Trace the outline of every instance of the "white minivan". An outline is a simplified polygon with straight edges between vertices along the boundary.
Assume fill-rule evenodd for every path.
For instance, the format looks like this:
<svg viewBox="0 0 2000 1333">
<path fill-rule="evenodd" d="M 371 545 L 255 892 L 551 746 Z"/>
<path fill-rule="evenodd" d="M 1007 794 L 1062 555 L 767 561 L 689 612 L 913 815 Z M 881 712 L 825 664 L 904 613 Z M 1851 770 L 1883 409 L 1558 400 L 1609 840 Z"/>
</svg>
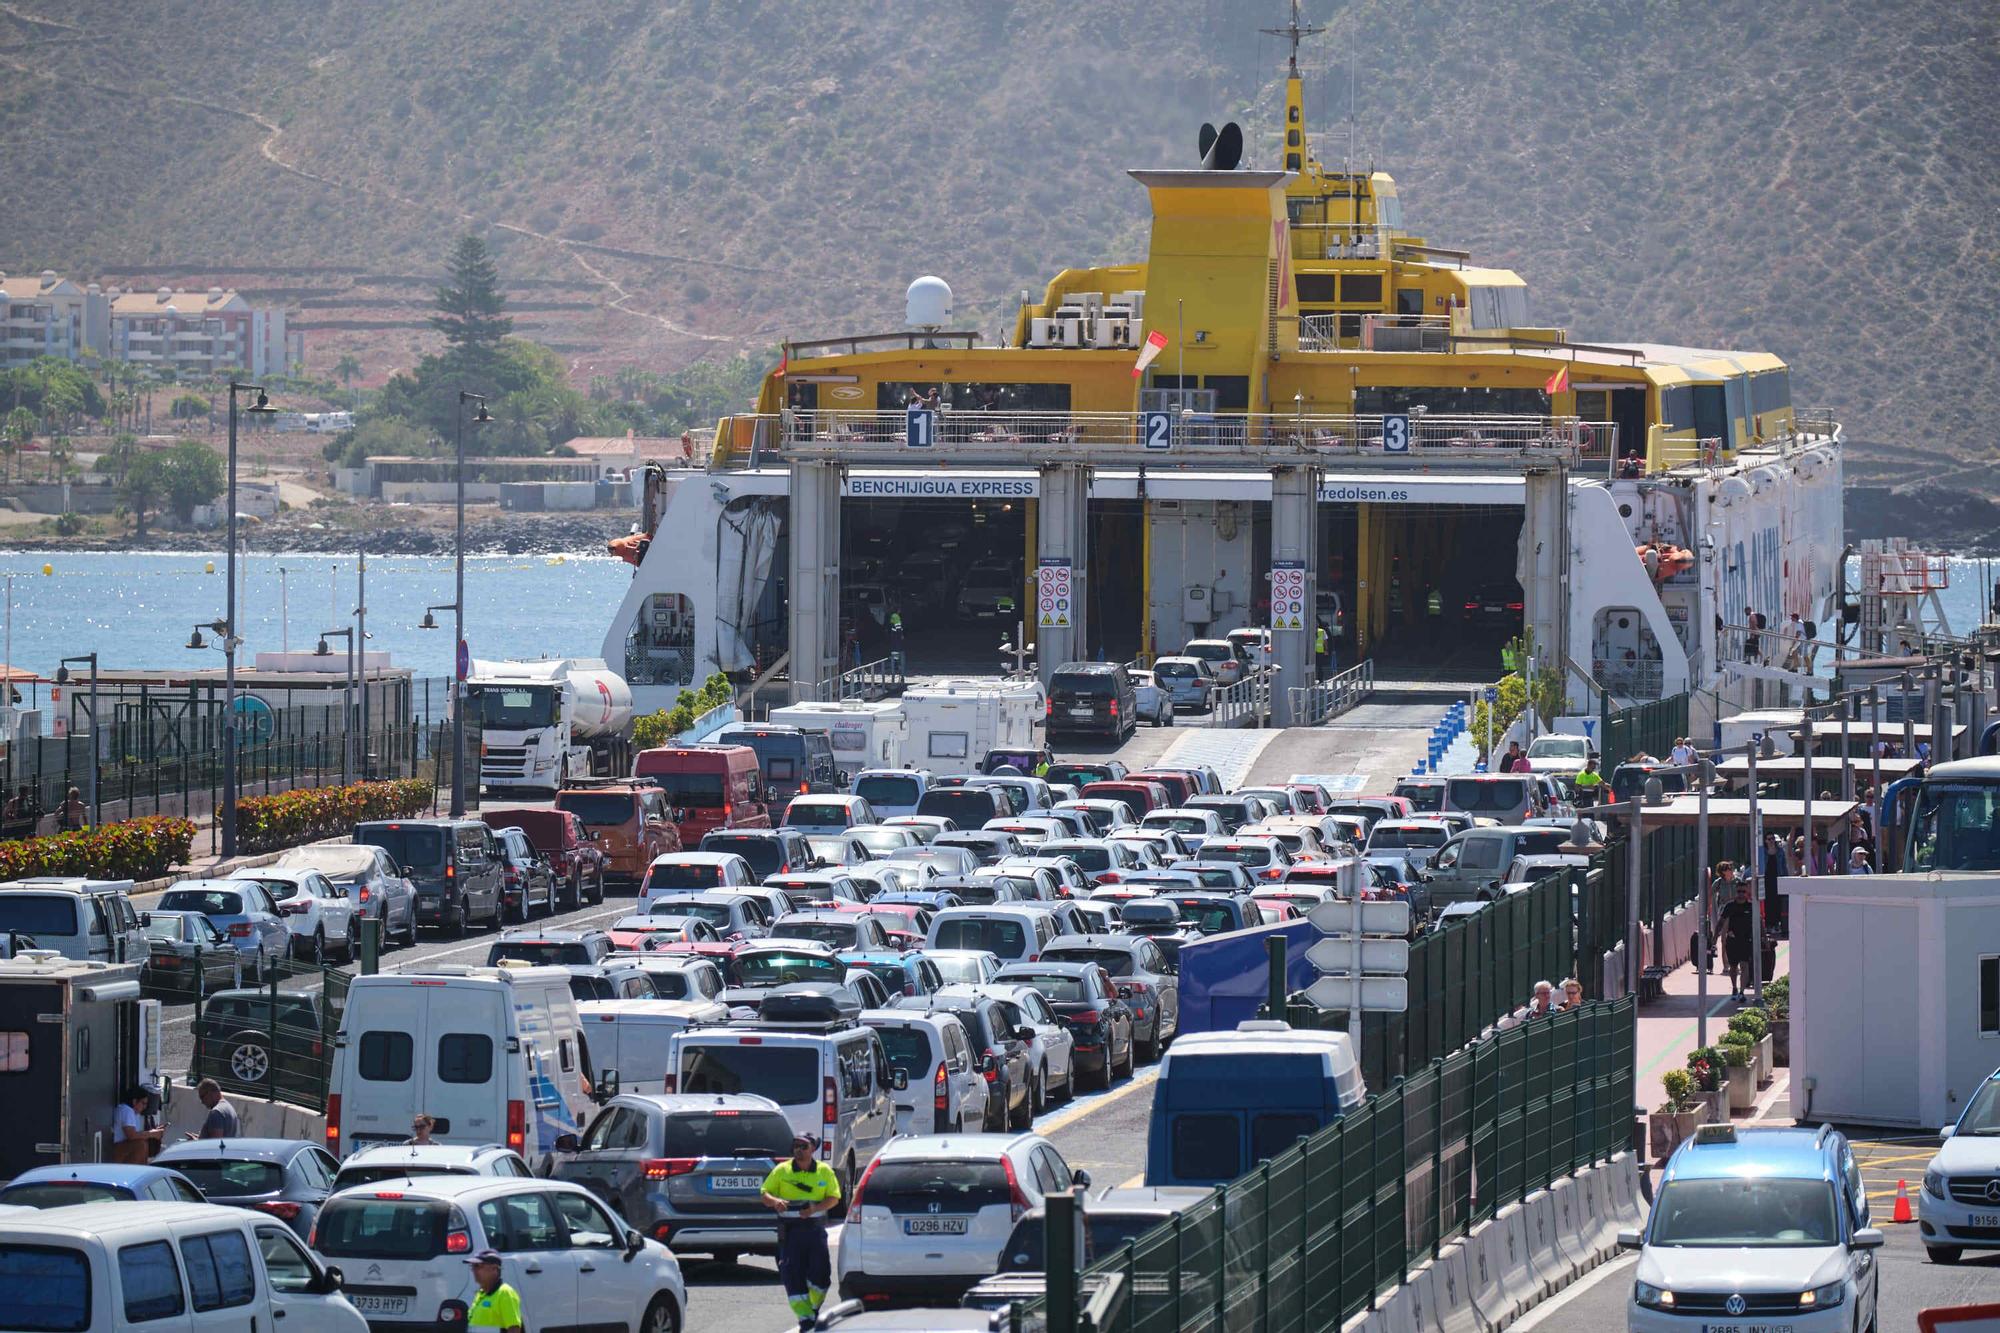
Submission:
<svg viewBox="0 0 2000 1333">
<path fill-rule="evenodd" d="M 418 1111 L 434 1117 L 434 1141 L 455 1144 L 500 1144 L 518 1153 L 533 1167 L 544 1170 L 558 1135 L 580 1131 L 589 1113 L 589 1054 L 565 968 L 506 963 L 496 967 L 442 966 L 427 972 L 355 977 L 335 1040 L 327 1108 L 326 1147 L 339 1156 L 365 1145 L 405 1140 Z"/>
<path fill-rule="evenodd" d="M 168 1330 L 280 1327 L 288 1333 L 368 1333 L 366 1320 L 342 1294 L 340 1270 L 325 1268 L 276 1216 L 213 1204 L 113 1201 L 67 1206 L 0 1218 L 0 1304 L 8 1328 L 88 1333 L 138 1327 Z"/>
<path fill-rule="evenodd" d="M 95 880 L 67 877 L 36 877 L 0 883 L 0 936 L 14 935 L 33 940 L 35 945 L 78 961 L 145 962 L 150 950 L 139 918 L 129 898 L 134 886 L 131 880 Z"/>
<path fill-rule="evenodd" d="M 670 1000 L 656 999 L 583 1000 L 576 1006 L 593 1062 L 593 1075 L 602 1083 L 605 1072 L 617 1071 L 617 1093 L 663 1093 L 671 1038 L 692 1025 L 728 1023 L 729 1008 L 712 1000 Z"/>
<path fill-rule="evenodd" d="M 965 906 L 944 908 L 933 917 L 924 945 L 924 949 L 979 950 L 991 953 L 1003 963 L 1036 962 L 1047 945 L 1065 931 L 1053 913 L 1040 905 L 997 904 L 988 906 Z"/>
</svg>

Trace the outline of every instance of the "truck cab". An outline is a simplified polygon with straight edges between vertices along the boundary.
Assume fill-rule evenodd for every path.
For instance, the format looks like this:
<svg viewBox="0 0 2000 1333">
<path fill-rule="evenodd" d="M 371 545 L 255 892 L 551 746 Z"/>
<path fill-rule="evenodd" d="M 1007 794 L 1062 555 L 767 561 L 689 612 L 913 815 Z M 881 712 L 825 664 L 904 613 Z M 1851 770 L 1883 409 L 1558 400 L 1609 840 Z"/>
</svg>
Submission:
<svg viewBox="0 0 2000 1333">
<path fill-rule="evenodd" d="M 552 659 L 529 662 L 474 662 L 465 684 L 467 712 L 480 734 L 480 781 L 489 789 L 526 789 L 555 792 L 573 778 L 622 774 L 626 769 L 634 710 L 629 686 L 598 659 Z"/>
</svg>

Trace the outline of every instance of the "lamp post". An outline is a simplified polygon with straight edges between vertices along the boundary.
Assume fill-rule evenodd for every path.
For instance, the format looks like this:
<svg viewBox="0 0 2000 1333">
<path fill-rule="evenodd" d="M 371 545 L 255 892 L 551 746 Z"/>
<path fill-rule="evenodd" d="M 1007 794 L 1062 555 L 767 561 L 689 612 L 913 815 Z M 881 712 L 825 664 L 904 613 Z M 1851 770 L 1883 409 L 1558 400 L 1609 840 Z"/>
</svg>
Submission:
<svg viewBox="0 0 2000 1333">
<path fill-rule="evenodd" d="M 288 614 L 288 572 L 285 566 L 279 565 L 277 569 L 281 584 L 281 653 L 289 653 Z"/>
<path fill-rule="evenodd" d="M 354 678 L 354 630 L 350 627 L 322 630 L 314 652 L 315 656 L 323 657 L 331 654 L 326 640 L 331 637 L 342 637 L 346 645 L 346 673 L 343 686 L 343 715 L 341 733 L 343 747 L 341 765 L 343 787 L 351 782 L 351 757 L 353 749 L 352 706 L 352 694 Z"/>
<path fill-rule="evenodd" d="M 465 793 L 464 684 L 469 665 L 464 629 L 465 485 L 464 467 L 465 405 L 470 402 L 478 405 L 470 424 L 482 425 L 491 421 L 485 395 L 460 389 L 456 422 L 456 505 L 455 594 L 453 603 L 428 608 L 420 628 L 438 628 L 431 612 L 448 609 L 454 612 L 455 641 L 453 655 L 452 714 L 453 724 L 453 772 L 450 814 L 457 818 L 465 813 Z"/>
<path fill-rule="evenodd" d="M 240 410 L 262 415 L 275 412 L 262 385 L 240 383 L 232 379 L 228 386 L 227 479 L 226 483 L 227 603 L 221 632 L 225 658 L 223 788 L 220 856 L 228 859 L 236 852 L 236 723 L 235 708 L 236 652 L 242 641 L 237 632 L 237 504 L 238 430 Z M 245 409 L 238 408 L 238 394 L 255 392 L 255 400 Z"/>
<path fill-rule="evenodd" d="M 99 774 L 98 693 L 99 669 L 97 652 L 62 658 L 56 675 L 57 684 L 67 684 L 70 678 L 68 664 L 88 662 L 90 668 L 88 713 L 90 721 L 89 799 L 92 813 L 92 826 L 97 827 L 102 825 Z"/>
<path fill-rule="evenodd" d="M 367 782 L 371 775 L 371 760 L 369 688 L 366 660 L 366 644 L 368 637 L 365 627 L 366 615 L 366 558 L 364 549 L 358 554 L 357 575 L 357 606 L 355 612 L 355 636 L 353 640 L 357 657 L 360 694 L 359 721 L 360 725 L 359 762 L 362 780 Z"/>
</svg>

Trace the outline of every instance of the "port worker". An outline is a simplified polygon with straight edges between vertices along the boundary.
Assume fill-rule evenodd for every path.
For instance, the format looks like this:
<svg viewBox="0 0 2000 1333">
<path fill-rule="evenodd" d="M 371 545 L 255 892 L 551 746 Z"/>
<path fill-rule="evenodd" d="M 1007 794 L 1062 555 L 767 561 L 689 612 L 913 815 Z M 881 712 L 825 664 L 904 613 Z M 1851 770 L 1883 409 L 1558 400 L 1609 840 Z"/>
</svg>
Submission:
<svg viewBox="0 0 2000 1333">
<path fill-rule="evenodd" d="M 802 1331 L 812 1329 L 831 1282 L 831 1264 L 824 1218 L 843 1197 L 839 1180 L 829 1165 L 817 1159 L 818 1139 L 804 1134 L 793 1137 L 791 1157 L 773 1168 L 762 1185 L 762 1203 L 780 1216 L 779 1229 L 778 1271 L 791 1309 Z"/>
<path fill-rule="evenodd" d="M 469 1329 L 485 1328 L 499 1330 L 503 1333 L 523 1333 L 525 1323 L 520 1298 L 516 1289 L 502 1280 L 502 1259 L 497 1252 L 486 1249 L 465 1261 L 471 1268 L 480 1293 L 472 1302 L 466 1316 L 466 1324 Z"/>
<path fill-rule="evenodd" d="M 1587 755 L 1580 770 L 1571 780 L 1580 803 L 1594 805 L 1598 798 L 1598 789 L 1602 786 L 1604 779 L 1597 770 L 1594 757 Z"/>
<path fill-rule="evenodd" d="M 1315 652 L 1317 675 L 1323 680 L 1328 674 L 1328 630 L 1323 622 L 1315 627 Z"/>
<path fill-rule="evenodd" d="M 899 609 L 892 609 L 888 616 L 888 626 L 891 644 L 893 666 L 900 671 L 904 665 L 904 629 L 903 620 Z"/>
</svg>

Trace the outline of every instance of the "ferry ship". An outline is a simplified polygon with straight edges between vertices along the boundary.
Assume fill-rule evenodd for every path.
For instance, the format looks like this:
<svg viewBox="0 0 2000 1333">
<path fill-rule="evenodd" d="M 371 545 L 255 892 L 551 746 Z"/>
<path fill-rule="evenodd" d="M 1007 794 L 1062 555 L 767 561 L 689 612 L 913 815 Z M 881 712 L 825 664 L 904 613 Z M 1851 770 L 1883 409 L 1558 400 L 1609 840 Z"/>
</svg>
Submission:
<svg viewBox="0 0 2000 1333">
<path fill-rule="evenodd" d="M 1064 269 L 1022 299 L 999 339 L 953 326 L 949 285 L 931 276 L 911 283 L 906 329 L 789 341 L 752 410 L 718 422 L 707 467 L 650 478 L 642 558 L 603 644 L 647 709 L 715 670 L 753 676 L 789 663 L 802 698 L 825 693 L 827 672 L 880 646 L 889 609 L 910 624 L 914 667 L 995 670 L 999 639 L 1049 633 L 1048 535 L 1037 528 L 1057 464 L 1077 469 L 1087 490 L 1086 554 L 1071 568 L 1090 628 L 1065 646 L 1074 656 L 1143 660 L 1237 626 L 1271 623 L 1273 475 L 1308 464 L 1318 484 L 1308 628 L 1328 628 L 1337 660 L 1431 666 L 1446 679 L 1491 680 L 1501 673 L 1501 644 L 1527 631 L 1541 663 L 1563 669 L 1575 712 L 1694 691 L 1699 718 L 1749 705 L 1753 680 L 1774 668 L 1741 660 L 1746 612 L 1779 628 L 1794 611 L 1830 636 L 1839 615 L 1842 538 L 1841 430 L 1830 414 L 1796 407 L 1787 364 L 1773 353 L 1583 340 L 1534 320 L 1523 279 L 1405 230 L 1404 200 L 1387 172 L 1322 164 L 1307 131 L 1294 12 L 1281 125 L 1243 164 L 1237 127 L 1201 128 L 1198 160 L 1128 173 L 1152 209 L 1148 253 L 1130 263 Z M 811 654 L 795 642 L 802 611 L 814 614 Z M 930 654 L 916 652 L 917 635 L 949 631 Z M 836 605 L 846 626 L 833 641 L 822 625 Z"/>
</svg>

